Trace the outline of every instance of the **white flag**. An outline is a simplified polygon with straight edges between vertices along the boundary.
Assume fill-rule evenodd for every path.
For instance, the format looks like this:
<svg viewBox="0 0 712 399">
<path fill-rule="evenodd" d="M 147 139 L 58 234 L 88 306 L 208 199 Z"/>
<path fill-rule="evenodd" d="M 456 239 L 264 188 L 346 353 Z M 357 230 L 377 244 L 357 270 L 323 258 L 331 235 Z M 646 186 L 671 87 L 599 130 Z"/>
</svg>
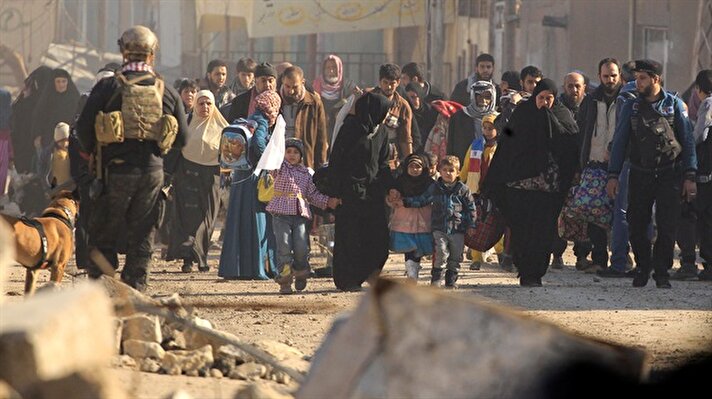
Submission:
<svg viewBox="0 0 712 399">
<path fill-rule="evenodd" d="M 255 169 L 254 174 L 259 175 L 262 170 L 279 170 L 284 159 L 285 151 L 285 140 L 286 123 L 281 114 L 279 114 L 269 141 Z"/>
</svg>

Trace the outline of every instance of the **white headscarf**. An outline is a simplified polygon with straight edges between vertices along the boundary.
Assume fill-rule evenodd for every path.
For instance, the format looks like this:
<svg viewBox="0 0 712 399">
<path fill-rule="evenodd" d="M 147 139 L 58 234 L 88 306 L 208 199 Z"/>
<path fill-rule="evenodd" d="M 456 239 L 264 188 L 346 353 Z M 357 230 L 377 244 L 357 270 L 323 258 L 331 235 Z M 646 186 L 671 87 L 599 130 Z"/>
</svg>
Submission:
<svg viewBox="0 0 712 399">
<path fill-rule="evenodd" d="M 196 96 L 195 105 L 192 119 L 188 129 L 186 144 L 182 150 L 183 157 L 192 162 L 208 166 L 213 166 L 218 165 L 219 146 L 222 130 L 228 123 L 221 114 L 215 105 L 215 101 L 213 93 L 208 90 L 200 90 Z M 207 97 L 212 102 L 210 113 L 207 118 L 203 118 L 198 115 L 198 102 L 202 97 Z"/>
</svg>

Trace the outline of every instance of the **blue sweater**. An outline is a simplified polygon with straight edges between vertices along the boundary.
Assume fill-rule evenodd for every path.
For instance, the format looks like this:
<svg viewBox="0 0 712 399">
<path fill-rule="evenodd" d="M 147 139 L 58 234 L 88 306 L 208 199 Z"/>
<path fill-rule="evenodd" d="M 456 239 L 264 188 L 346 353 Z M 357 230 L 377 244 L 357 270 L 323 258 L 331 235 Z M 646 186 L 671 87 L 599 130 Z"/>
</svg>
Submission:
<svg viewBox="0 0 712 399">
<path fill-rule="evenodd" d="M 697 168 L 697 163 L 692 125 L 687 116 L 682 100 L 663 89 L 663 98 L 652 105 L 654 109 L 661 116 L 666 117 L 675 114 L 673 129 L 677 140 L 683 148 L 678 158 L 682 171 L 687 172 L 694 172 Z M 609 177 L 618 177 L 625 160 L 632 130 L 631 117 L 638 114 L 638 105 L 642 100 L 638 98 L 624 103 L 618 117 L 608 169 Z"/>
<path fill-rule="evenodd" d="M 440 231 L 446 234 L 460 233 L 464 233 L 467 228 L 475 226 L 476 218 L 476 212 L 472 195 L 468 187 L 458 180 L 452 187 L 448 188 L 440 177 L 437 181 L 432 183 L 424 193 L 418 196 L 404 198 L 403 200 L 405 207 L 416 208 L 432 205 L 431 227 L 432 231 Z"/>
</svg>

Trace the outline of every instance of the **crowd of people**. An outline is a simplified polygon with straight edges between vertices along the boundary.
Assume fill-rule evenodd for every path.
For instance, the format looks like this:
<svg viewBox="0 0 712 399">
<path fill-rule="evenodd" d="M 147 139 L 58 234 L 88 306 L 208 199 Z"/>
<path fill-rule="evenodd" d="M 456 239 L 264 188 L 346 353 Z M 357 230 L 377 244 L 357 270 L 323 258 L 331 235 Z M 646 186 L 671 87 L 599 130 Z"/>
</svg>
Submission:
<svg viewBox="0 0 712 399">
<path fill-rule="evenodd" d="M 324 58 L 317 78 L 309 84 L 301 67 L 286 62 L 276 66 L 244 57 L 232 72 L 226 60 L 210 60 L 203 79 L 182 78 L 170 86 L 152 68 L 159 39 L 148 28 L 137 26 L 125 31 L 118 43 L 125 63 L 102 68 L 90 93 L 79 94 L 66 70 L 39 67 L 27 78 L 22 92 L 12 105 L 9 93 L 0 92 L 0 188 L 5 195 L 8 170 L 37 177 L 45 191 L 71 187 L 81 199 L 80 219 L 76 229 L 77 265 L 95 279 L 106 272 L 104 264 L 119 270 L 118 253 L 126 254 L 121 279 L 138 290 L 146 290 L 155 241 L 165 243 L 164 258 L 182 262 L 182 272 L 209 271 L 207 252 L 213 246 L 221 249 L 218 274 L 223 279 L 275 279 L 282 294 L 305 290 L 310 273 L 310 232 L 319 224 L 334 222 L 333 279 L 338 290 L 356 291 L 381 272 L 390 252 L 404 253 L 404 275 L 417 282 L 424 261 L 432 261 L 430 284 L 455 288 L 465 256 L 471 260 L 469 270 L 479 270 L 486 257 L 483 249 L 467 248 L 472 236 L 482 233 L 484 208 L 506 226 L 493 248 L 502 270 L 518 273 L 520 286 L 539 287 L 548 268 L 564 268 L 562 255 L 569 241 L 574 241 L 575 269 L 605 277 L 632 278 L 633 287 L 646 286 L 651 274 L 658 288 L 671 288 L 670 278 L 712 280 L 712 137 L 712 70 L 701 70 L 687 99 L 664 88 L 662 65 L 651 59 L 623 63 L 608 57 L 598 63 L 597 85 L 581 72 L 571 71 L 558 84 L 535 66 L 504 72 L 499 83 L 494 82 L 495 59 L 487 53 L 476 56 L 474 72 L 456 84 L 450 98 L 429 82 L 418 63 L 381 65 L 375 86 L 360 88 L 350 79 L 338 55 Z M 283 141 L 284 158 L 277 170 L 258 171 L 257 166 L 278 134 Z M 219 245 L 213 238 L 221 207 L 227 209 Z M 676 242 L 680 249 L 680 268 L 671 276 Z M 229 154 L 237 161 L 228 165 L 223 161 Z M 697 267 L 697 247 L 704 269 Z"/>
</svg>

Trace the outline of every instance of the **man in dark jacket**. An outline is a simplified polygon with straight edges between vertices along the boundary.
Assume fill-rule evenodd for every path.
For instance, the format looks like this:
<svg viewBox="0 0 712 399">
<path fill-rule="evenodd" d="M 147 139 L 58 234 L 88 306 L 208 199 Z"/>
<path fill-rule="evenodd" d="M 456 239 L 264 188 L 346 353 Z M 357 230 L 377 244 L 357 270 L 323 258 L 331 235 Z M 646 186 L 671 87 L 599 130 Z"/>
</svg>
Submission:
<svg viewBox="0 0 712 399">
<path fill-rule="evenodd" d="M 429 82 L 425 80 L 423 71 L 417 63 L 413 62 L 403 65 L 401 72 L 401 78 L 400 83 L 404 89 L 407 89 L 408 84 L 412 83 L 422 87 L 423 95 L 420 100 L 428 104 L 436 100 L 445 100 L 445 94 L 438 88 L 434 86 Z"/>
<path fill-rule="evenodd" d="M 459 103 L 465 106 L 469 105 L 471 101 L 470 89 L 475 82 L 482 81 L 488 81 L 494 84 L 493 79 L 494 67 L 495 61 L 493 56 L 486 53 L 482 53 L 475 59 L 475 72 L 468 77 L 457 83 L 450 97 L 451 100 Z M 499 86 L 495 84 L 496 92 L 496 101 L 498 101 L 502 94 Z"/>
<path fill-rule="evenodd" d="M 126 259 L 121 275 L 123 281 L 134 288 L 142 291 L 146 289 L 151 260 L 153 237 L 162 211 L 156 206 L 163 181 L 163 164 L 162 153 L 168 149 L 159 147 L 159 141 L 163 141 L 164 122 L 174 117 L 177 130 L 173 147 L 182 147 L 187 129 L 182 101 L 173 88 L 165 85 L 153 71 L 153 64 L 158 41 L 154 33 L 144 26 L 134 26 L 123 33 L 119 43 L 125 63 L 116 78 L 103 79 L 94 87 L 77 123 L 77 133 L 83 152 L 95 154 L 97 174 L 101 176 L 103 184 L 101 188 L 94 186 L 95 205 L 89 229 L 92 262 L 87 269 L 90 277 L 97 278 L 103 273 L 109 273 L 107 262 L 113 269 L 118 269 L 117 244 L 124 236 L 126 240 Z M 123 132 L 125 139 L 121 142 L 98 144 L 95 122 L 99 112 L 109 113 L 121 110 L 124 125 Z M 156 93 L 163 91 L 162 101 L 156 101 Z M 132 110 L 140 106 L 143 111 L 140 116 Z"/>
<path fill-rule="evenodd" d="M 584 97 L 580 105 L 577 120 L 583 139 L 580 160 L 580 169 L 590 168 L 606 170 L 609 158 L 608 144 L 612 141 L 616 123 L 616 101 L 621 87 L 619 62 L 612 58 L 605 58 L 599 62 L 599 79 L 601 83 L 592 94 Z M 607 230 L 593 223 L 589 223 L 587 227 L 588 235 L 591 242 L 592 264 L 583 271 L 595 272 L 604 277 L 625 277 L 625 269 L 619 269 L 607 268 L 608 259 L 607 242 Z M 584 79 L 577 79 L 569 82 L 580 84 Z"/>
<path fill-rule="evenodd" d="M 668 271 L 672 266 L 677 225 L 681 210 L 681 197 L 690 202 L 696 198 L 697 188 L 695 183 L 697 164 L 692 128 L 682 101 L 676 96 L 663 90 L 661 85 L 662 65 L 652 60 L 638 60 L 635 67 L 636 85 L 640 96 L 624 104 L 619 114 L 608 169 L 609 177 L 606 189 L 610 197 L 615 199 L 618 189 L 618 180 L 626 155 L 630 161 L 628 221 L 631 246 L 635 255 L 637 270 L 633 280 L 633 287 L 646 286 L 651 272 L 658 288 L 671 288 Z M 652 206 L 656 204 L 656 218 L 658 233 L 653 249 L 647 231 L 652 215 Z"/>
<path fill-rule="evenodd" d="M 226 120 L 231 123 L 240 118 L 247 118 L 251 112 L 255 110 L 254 100 L 257 95 L 267 90 L 276 91 L 278 74 L 275 68 L 270 63 L 262 63 L 256 66 L 254 75 L 255 81 L 253 88 L 234 98 L 231 104 Z"/>
</svg>

